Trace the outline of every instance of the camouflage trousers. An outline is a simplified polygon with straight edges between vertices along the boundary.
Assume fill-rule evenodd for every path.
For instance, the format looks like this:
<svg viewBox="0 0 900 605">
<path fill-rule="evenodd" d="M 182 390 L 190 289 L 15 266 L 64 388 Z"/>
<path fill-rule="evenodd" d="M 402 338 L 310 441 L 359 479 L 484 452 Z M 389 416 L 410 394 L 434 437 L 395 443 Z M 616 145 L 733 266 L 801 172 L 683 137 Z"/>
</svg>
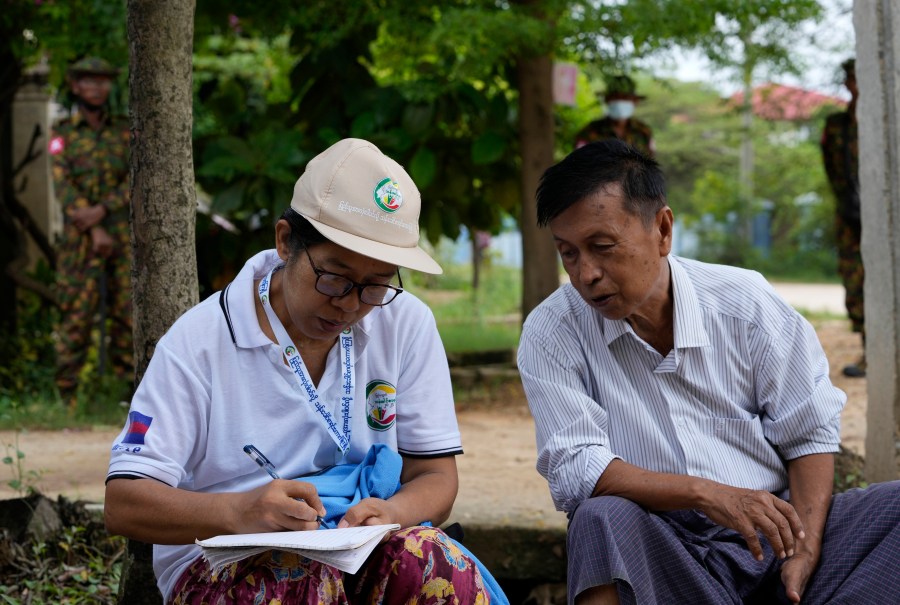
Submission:
<svg viewBox="0 0 900 605">
<path fill-rule="evenodd" d="M 77 387 L 80 373 L 85 364 L 93 330 L 100 327 L 101 297 L 105 290 L 106 342 L 106 359 L 115 376 L 131 381 L 133 373 L 133 364 L 130 242 L 119 237 L 113 255 L 104 259 L 91 252 L 89 236 L 69 237 L 58 250 L 57 265 L 57 294 L 60 305 L 61 317 L 57 332 L 56 348 L 57 362 L 56 383 L 61 392 L 70 392 Z"/>
<path fill-rule="evenodd" d="M 849 225 L 838 216 L 836 223 L 836 241 L 838 252 L 838 268 L 846 292 L 845 304 L 852 326 L 852 331 L 860 333 L 865 338 L 863 285 L 864 281 L 864 269 L 860 247 L 860 230 L 858 226 Z"/>
</svg>

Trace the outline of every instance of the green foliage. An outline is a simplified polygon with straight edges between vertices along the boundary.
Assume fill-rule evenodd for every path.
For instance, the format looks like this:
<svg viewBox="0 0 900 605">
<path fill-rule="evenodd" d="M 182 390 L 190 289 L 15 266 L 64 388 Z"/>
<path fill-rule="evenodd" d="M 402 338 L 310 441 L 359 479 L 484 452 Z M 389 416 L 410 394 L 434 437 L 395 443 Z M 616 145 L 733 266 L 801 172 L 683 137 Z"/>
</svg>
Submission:
<svg viewBox="0 0 900 605">
<path fill-rule="evenodd" d="M 598 11 L 588 24 L 602 26 L 611 21 L 614 25 L 605 27 L 619 47 L 625 40 L 632 45 L 634 54 L 640 56 L 675 44 L 700 49 L 716 66 L 736 69 L 739 76 L 760 66 L 766 66 L 774 73 L 798 72 L 803 68 L 792 48 L 801 24 L 817 22 L 823 15 L 822 4 L 816 0 L 749 0 L 738 2 L 731 0 L 631 0 L 608 11 Z"/>
<path fill-rule="evenodd" d="M 867 481 L 865 481 L 862 475 L 852 472 L 845 475 L 840 475 L 837 471 L 835 474 L 835 478 L 834 493 L 840 493 L 855 488 L 864 488 L 869 485 Z"/>
<path fill-rule="evenodd" d="M 102 57 L 127 71 L 128 55 L 125 32 L 125 0 L 13 0 L 5 3 L 0 15 L 0 32 L 7 34 L 0 37 L 0 47 L 8 44 L 14 55 L 26 65 L 37 62 L 43 56 L 49 59 L 51 82 L 57 85 L 62 83 L 68 65 L 77 58 L 94 55 Z"/>
<path fill-rule="evenodd" d="M 109 537 L 101 524 L 76 505 L 63 502 L 70 510 L 60 510 L 64 528 L 43 540 L 32 539 L 25 543 L 13 542 L 5 532 L 0 533 L 0 544 L 5 556 L 0 564 L 0 602 L 9 604 L 30 603 L 37 605 L 79 605 L 116 604 L 125 544 L 122 537 Z"/>
<path fill-rule="evenodd" d="M 475 324 L 471 323 L 459 324 L 452 323 L 439 325 L 439 330 L 445 350 L 449 353 L 472 352 L 505 349 L 514 349 L 518 344 L 521 331 L 521 324 L 516 320 L 511 322 L 506 322 Z"/>
<path fill-rule="evenodd" d="M 11 398 L 52 398 L 55 392 L 53 380 L 55 363 L 53 329 L 58 317 L 58 311 L 35 294 L 27 291 L 19 290 L 16 302 L 18 321 L 13 333 L 0 338 L 0 359 L 5 360 L 0 366 L 0 416 L 2 416 L 3 402 Z M 53 283 L 54 273 L 42 262 L 30 277 L 46 286 Z"/>
<path fill-rule="evenodd" d="M 478 1 L 448 1 L 417 11 L 405 11 L 399 19 L 381 21 L 379 35 L 372 47 L 375 64 L 393 81 L 403 80 L 412 81 L 439 74 L 440 78 L 430 80 L 429 90 L 438 95 L 441 85 L 451 87 L 460 82 L 478 82 L 487 86 L 504 85 L 511 79 L 507 73 L 519 57 L 554 53 L 555 37 L 552 22 L 538 13 L 533 13 L 519 3 L 501 4 L 482 0 Z M 562 3 L 541 2 L 539 7 L 551 15 L 560 14 Z"/>
<path fill-rule="evenodd" d="M 98 346 L 89 347 L 74 408 L 70 408 L 60 400 L 54 380 L 56 365 L 54 331 L 59 319 L 59 310 L 32 292 L 20 288 L 17 293 L 17 312 L 19 319 L 14 334 L 0 340 L 0 354 L 5 361 L 0 366 L 0 428 L 16 430 L 23 427 L 38 428 L 58 428 L 82 425 L 107 424 L 119 425 L 124 419 L 124 410 L 118 403 L 130 393 L 131 385 L 110 375 L 98 376 Z M 55 274 L 42 262 L 28 277 L 49 287 L 53 282 Z M 95 344 L 100 335 L 96 329 L 93 335 Z"/>
<path fill-rule="evenodd" d="M 696 182 L 707 174 L 736 175 L 738 158 L 737 135 L 742 127 L 732 107 L 714 90 L 702 83 L 692 83 L 639 77 L 638 82 L 639 90 L 648 97 L 638 105 L 637 116 L 652 127 L 657 150 L 656 157 L 665 173 L 670 204 L 678 217 L 699 216 L 710 210 L 706 205 L 719 206 L 721 202 L 716 198 L 697 199 L 692 195 Z"/>
<path fill-rule="evenodd" d="M 518 316 L 521 294 L 521 270 L 514 268 L 496 265 L 486 261 L 482 271 L 479 289 L 472 288 L 472 267 L 468 265 L 458 265 L 446 261 L 441 263 L 446 272 L 438 276 L 412 276 L 408 289 L 428 304 L 433 311 L 445 349 L 449 352 L 464 352 L 494 349 L 512 348 L 517 345 L 521 327 Z"/>
<path fill-rule="evenodd" d="M 741 199 L 738 172 L 738 150 L 743 130 L 741 118 L 732 102 L 702 84 L 644 78 L 639 78 L 639 90 L 648 97 L 638 106 L 637 117 L 653 127 L 658 159 L 666 175 L 670 206 L 679 222 L 679 235 L 692 234 L 697 237 L 697 248 L 686 252 L 701 259 L 750 267 L 775 277 L 823 280 L 836 275 L 833 226 L 834 205 L 825 177 L 818 141 L 823 116 L 815 115 L 808 122 L 766 121 L 757 118 L 752 140 L 755 151 L 754 200 L 747 202 Z M 772 247 L 767 257 L 750 247 L 747 233 L 742 230 L 740 217 L 755 215 L 762 212 L 770 213 Z M 566 122 L 580 118 L 579 127 L 594 116 L 569 108 Z M 574 137 L 574 131 L 567 131 L 568 142 Z"/>
<path fill-rule="evenodd" d="M 749 41 L 774 72 L 794 67 L 780 59 L 791 38 L 784 29 L 818 17 L 818 4 L 810 0 L 758 0 L 738 6 L 719 0 L 631 0 L 627 2 L 590 4 L 557 0 L 534 3 L 499 3 L 481 0 L 328 3 L 321 1 L 293 4 L 278 0 L 263 7 L 244 6 L 236 16 L 210 2 L 198 3 L 197 85 L 198 91 L 196 149 L 200 186 L 213 197 L 213 210 L 224 213 L 245 232 L 251 217 L 276 217 L 290 196 L 289 185 L 306 159 L 341 137 L 366 137 L 409 169 L 423 194 L 422 229 L 432 243 L 442 236 L 457 238 L 462 226 L 496 232 L 504 215 L 517 216 L 520 197 L 515 64 L 520 57 L 546 53 L 580 60 L 591 77 L 627 67 L 633 57 L 667 48 L 676 43 L 715 50 L 717 61 L 745 61 L 734 41 Z M 702 169 L 725 175 L 724 163 L 736 157 L 737 139 L 720 125 L 736 116 L 710 91 L 693 90 L 656 111 L 667 125 L 657 129 L 660 159 L 670 177 L 672 194 L 689 214 L 702 214 L 684 206 L 691 202 L 695 175 Z M 569 151 L 574 131 L 601 111 L 594 95 L 587 91 L 579 108 L 559 108 L 559 156 Z M 665 88 L 673 83 L 653 83 L 658 101 L 674 98 Z M 277 148 L 282 141 L 285 150 L 260 159 L 259 152 Z M 673 115 L 687 118 L 670 130 L 666 127 Z M 750 39 L 737 35 L 751 30 Z"/>
<path fill-rule="evenodd" d="M 393 70 L 376 63 L 370 50 L 389 38 L 388 29 L 376 27 L 391 10 L 421 20 L 432 13 L 398 5 L 380 12 L 377 21 L 347 5 L 335 9 L 314 4 L 288 11 L 293 28 L 287 49 L 284 34 L 250 44 L 236 32 L 217 34 L 198 46 L 194 62 L 198 69 L 195 143 L 196 173 L 201 188 L 212 197 L 211 211 L 225 215 L 244 233 L 261 217 L 271 221 L 288 205 L 293 184 L 306 162 L 326 146 L 345 136 L 366 138 L 409 169 L 423 196 L 422 229 L 433 243 L 442 235 L 457 238 L 462 224 L 474 229 L 498 231 L 504 213 L 516 212 L 519 183 L 516 161 L 515 114 L 509 92 L 502 87 L 461 80 L 446 81 L 439 72 Z M 282 80 L 289 80 L 290 97 L 266 96 L 268 90 L 279 88 Z M 234 260 L 245 248 L 224 251 Z M 250 67 L 254 61 L 267 67 L 257 72 Z M 321 26 L 336 21 L 334 29 Z"/>
<path fill-rule="evenodd" d="M 20 497 L 29 496 L 37 492 L 37 485 L 42 474 L 39 470 L 25 468 L 25 453 L 19 449 L 19 433 L 15 433 L 15 443 L 4 443 L 5 454 L 1 462 L 9 468 L 12 478 L 6 483 L 9 487 L 18 493 Z"/>
<path fill-rule="evenodd" d="M 100 426 L 120 426 L 124 421 L 128 409 L 121 403 L 128 398 L 132 388 L 131 383 L 111 375 L 98 376 L 96 372 L 96 348 L 93 348 L 81 377 L 80 383 L 73 400 L 63 401 L 56 392 L 52 374 L 54 366 L 52 362 L 44 368 L 48 376 L 39 390 L 49 394 L 43 395 L 10 392 L 0 395 L 0 430 L 18 430 L 24 428 L 52 430 L 56 429 Z"/>
</svg>

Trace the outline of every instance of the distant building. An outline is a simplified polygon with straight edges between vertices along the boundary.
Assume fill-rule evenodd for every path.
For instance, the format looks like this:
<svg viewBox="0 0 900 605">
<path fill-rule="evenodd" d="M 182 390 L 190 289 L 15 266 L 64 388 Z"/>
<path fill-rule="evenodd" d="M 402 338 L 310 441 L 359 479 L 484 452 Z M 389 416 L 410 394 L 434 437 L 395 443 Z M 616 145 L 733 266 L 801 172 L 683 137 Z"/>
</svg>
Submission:
<svg viewBox="0 0 900 605">
<path fill-rule="evenodd" d="M 753 88 L 751 102 L 754 115 L 762 119 L 772 121 L 782 121 L 805 122 L 814 119 L 822 114 L 823 110 L 836 111 L 844 109 L 847 103 L 844 99 L 796 87 L 774 83 L 765 83 Z M 736 107 L 740 107 L 744 101 L 744 92 L 738 92 L 729 97 L 729 103 Z"/>
</svg>

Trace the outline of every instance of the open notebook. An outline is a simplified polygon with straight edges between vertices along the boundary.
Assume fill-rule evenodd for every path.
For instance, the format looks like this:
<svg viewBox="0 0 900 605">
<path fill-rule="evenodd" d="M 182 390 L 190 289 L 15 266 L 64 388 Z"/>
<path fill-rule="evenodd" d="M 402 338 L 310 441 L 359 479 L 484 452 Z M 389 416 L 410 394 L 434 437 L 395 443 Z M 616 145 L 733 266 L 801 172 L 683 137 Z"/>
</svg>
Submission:
<svg viewBox="0 0 900 605">
<path fill-rule="evenodd" d="M 295 553 L 334 567 L 348 573 L 356 573 L 387 532 L 401 528 L 398 524 L 391 524 L 310 531 L 273 532 L 250 534 L 221 535 L 204 540 L 195 540 L 202 548 L 204 557 L 215 572 L 229 564 L 271 550 L 281 550 Z"/>
</svg>

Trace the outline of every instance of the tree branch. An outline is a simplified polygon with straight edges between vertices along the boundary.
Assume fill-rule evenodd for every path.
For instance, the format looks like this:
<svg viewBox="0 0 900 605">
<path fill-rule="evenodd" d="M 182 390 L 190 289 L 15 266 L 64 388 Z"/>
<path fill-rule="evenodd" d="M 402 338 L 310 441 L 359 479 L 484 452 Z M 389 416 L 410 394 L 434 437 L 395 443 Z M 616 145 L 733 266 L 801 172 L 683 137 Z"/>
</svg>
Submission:
<svg viewBox="0 0 900 605">
<path fill-rule="evenodd" d="M 58 307 L 59 303 L 55 294 L 51 288 L 45 284 L 26 275 L 23 270 L 27 263 L 27 258 L 20 256 L 9 263 L 6 268 L 6 274 L 20 287 L 33 292 L 52 305 Z"/>
<path fill-rule="evenodd" d="M 56 254 L 54 249 L 46 235 L 35 222 L 27 208 L 19 202 L 17 197 L 14 195 L 8 199 L 8 207 L 14 218 L 18 220 L 21 225 L 24 229 L 31 237 L 42 253 L 46 258 L 51 268 L 56 270 Z"/>
<path fill-rule="evenodd" d="M 15 178 L 24 167 L 38 158 L 42 153 L 42 151 L 35 152 L 35 146 L 42 133 L 42 131 L 39 123 L 35 123 L 30 141 L 25 155 L 19 163 L 12 171 L 12 177 Z"/>
<path fill-rule="evenodd" d="M 29 211 L 18 199 L 15 194 L 24 191 L 28 181 L 24 179 L 19 189 L 8 198 L 7 204 L 10 212 L 15 219 L 19 221 L 23 228 L 31 237 L 47 260 L 51 268 L 56 269 L 56 254 L 46 234 L 41 230 L 32 217 Z M 36 144 L 42 134 L 41 124 L 35 124 L 25 156 L 12 171 L 13 179 L 30 163 L 36 160 L 41 155 L 42 151 L 35 151 Z"/>
</svg>

